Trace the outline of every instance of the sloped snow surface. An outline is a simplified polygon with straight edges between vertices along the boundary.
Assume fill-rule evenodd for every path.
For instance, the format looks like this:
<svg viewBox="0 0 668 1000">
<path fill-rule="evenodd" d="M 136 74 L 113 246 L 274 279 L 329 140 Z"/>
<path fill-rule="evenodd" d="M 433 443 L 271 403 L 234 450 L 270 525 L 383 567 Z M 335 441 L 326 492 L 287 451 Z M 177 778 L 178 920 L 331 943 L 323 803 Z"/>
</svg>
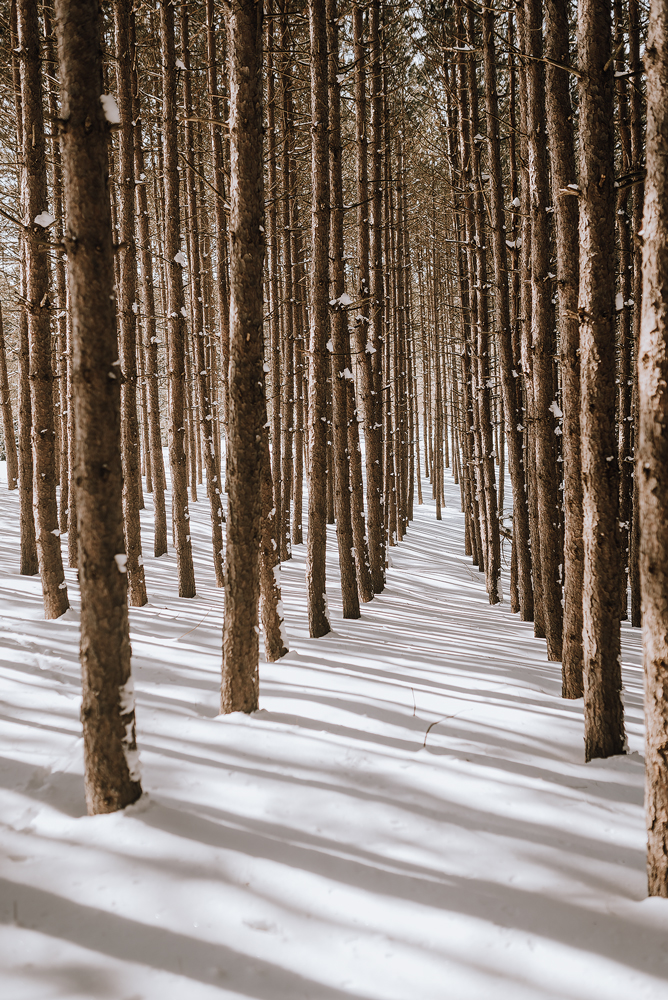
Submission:
<svg viewBox="0 0 668 1000">
<path fill-rule="evenodd" d="M 387 590 L 364 608 L 360 621 L 342 621 L 334 534 L 330 534 L 329 601 L 334 631 L 323 639 L 308 639 L 304 579 L 305 546 L 296 546 L 281 575 L 291 654 L 261 669 L 261 710 L 252 716 L 218 716 L 222 605 L 210 564 L 209 516 L 204 495 L 191 508 L 199 596 L 191 600 L 175 597 L 175 558 L 152 559 L 151 497 L 142 513 L 149 606 L 130 610 L 138 731 L 145 797 L 122 815 L 86 817 L 79 714 L 78 597 L 73 571 L 67 572 L 73 608 L 57 621 L 43 621 L 39 579 L 18 576 L 18 495 L 0 491 L 2 591 L 0 690 L 0 980 L 3 999 L 88 998 L 139 1000 L 664 1000 L 668 995 L 668 901 L 645 899 L 640 635 L 624 624 L 624 670 L 630 750 L 628 757 L 583 764 L 582 703 L 560 699 L 560 665 L 546 662 L 544 643 L 504 605 L 489 607 L 482 577 L 464 554 L 458 489 L 450 479 L 442 522 L 427 496 L 402 544 L 392 550 Z"/>
</svg>

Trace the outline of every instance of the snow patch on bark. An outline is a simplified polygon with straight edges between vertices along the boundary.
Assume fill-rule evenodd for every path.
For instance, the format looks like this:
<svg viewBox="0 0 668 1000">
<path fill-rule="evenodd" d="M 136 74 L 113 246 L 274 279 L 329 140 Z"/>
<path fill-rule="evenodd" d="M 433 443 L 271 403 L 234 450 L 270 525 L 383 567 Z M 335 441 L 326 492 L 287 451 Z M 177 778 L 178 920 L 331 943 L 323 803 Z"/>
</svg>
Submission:
<svg viewBox="0 0 668 1000">
<path fill-rule="evenodd" d="M 100 101 L 102 105 L 104 115 L 107 121 L 111 124 L 120 124 L 121 122 L 120 112 L 115 99 L 112 95 L 104 94 L 100 96 Z"/>
</svg>

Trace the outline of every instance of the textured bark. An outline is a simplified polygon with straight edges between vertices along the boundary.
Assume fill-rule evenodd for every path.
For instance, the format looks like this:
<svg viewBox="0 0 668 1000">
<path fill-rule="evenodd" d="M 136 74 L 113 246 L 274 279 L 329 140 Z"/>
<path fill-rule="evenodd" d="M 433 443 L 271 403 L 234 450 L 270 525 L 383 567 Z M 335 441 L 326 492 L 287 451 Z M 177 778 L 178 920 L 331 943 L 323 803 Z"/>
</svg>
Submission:
<svg viewBox="0 0 668 1000">
<path fill-rule="evenodd" d="M 340 301 L 345 292 L 343 229 L 343 192 L 341 158 L 340 96 L 338 49 L 337 0 L 326 0 L 328 59 L 330 199 L 331 207 L 330 234 L 330 292 L 331 368 L 333 411 L 333 436 L 335 479 L 335 510 L 343 609 L 343 618 L 360 618 L 360 609 L 356 578 L 356 555 L 352 528 L 350 472 L 348 451 L 346 379 L 354 377 L 346 365 L 348 333 L 346 305 Z"/>
<path fill-rule="evenodd" d="M 625 740 L 621 683 L 619 606 L 620 544 L 618 524 L 619 475 L 616 457 L 615 408 L 614 257 L 609 250 L 614 244 L 614 119 L 611 20 L 609 6 L 601 0 L 581 0 L 578 10 L 578 46 L 580 79 L 580 185 L 582 193 L 579 226 L 581 258 L 578 307 L 580 319 L 581 403 L 584 569 L 583 637 L 586 760 L 624 753 Z"/>
<path fill-rule="evenodd" d="M 182 6 L 180 16 L 182 60 L 186 68 L 183 75 L 184 106 L 186 118 L 184 125 L 184 134 L 187 157 L 185 176 L 187 208 L 189 221 L 188 232 L 189 255 L 191 263 L 190 276 L 191 281 L 190 298 L 193 321 L 192 341 L 194 377 L 197 393 L 197 410 L 199 418 L 201 453 L 206 474 L 206 487 L 210 510 L 213 564 L 217 587 L 224 587 L 223 558 L 223 529 L 222 486 L 218 479 L 218 470 L 214 440 L 215 420 L 207 367 L 205 344 L 206 333 L 204 316 L 200 250 L 199 206 L 196 194 L 194 167 L 192 161 L 195 151 L 192 119 L 193 115 L 190 76 L 189 26 L 187 6 Z"/>
<path fill-rule="evenodd" d="M 496 325 L 508 449 L 510 475 L 513 493 L 513 540 L 517 563 L 517 579 L 521 620 L 528 621 L 533 619 L 533 599 L 531 585 L 531 557 L 529 545 L 529 531 L 522 452 L 521 414 L 518 409 L 512 345 L 507 252 L 503 205 L 503 195 L 495 50 L 494 37 L 494 13 L 488 9 L 483 16 L 483 44 L 490 175 L 489 201 L 491 238 L 494 262 L 495 284 Z"/>
<path fill-rule="evenodd" d="M 16 489 L 18 484 L 18 462 L 14 429 L 10 390 L 8 378 L 1 306 L 0 307 L 0 403 L 2 410 L 3 429 L 6 455 L 7 485 L 9 490 Z"/>
<path fill-rule="evenodd" d="M 166 0 L 160 5 L 160 26 L 162 65 L 163 163 L 165 211 L 164 236 L 167 308 L 169 399 L 169 454 L 172 482 L 172 517 L 175 540 L 179 597 L 195 597 L 195 583 L 189 522 L 185 442 L 186 425 L 185 400 L 185 300 L 182 276 L 183 254 L 180 243 L 179 181 L 176 112 L 176 62 L 174 42 L 174 7 Z"/>
<path fill-rule="evenodd" d="M 305 331 L 308 327 L 306 304 L 306 279 L 304 265 L 304 254 L 298 202 L 295 197 L 292 203 L 291 224 L 293 243 L 292 253 L 293 265 L 293 289 L 295 301 L 294 324 L 294 348 L 293 352 L 295 380 L 294 401 L 294 449 L 292 484 L 292 499 L 293 509 L 291 543 L 296 544 L 303 544 L 303 510 L 305 419 Z"/>
<path fill-rule="evenodd" d="M 367 426 L 365 417 L 365 433 L 367 473 L 367 504 L 369 515 L 369 540 L 371 569 L 375 593 L 381 593 L 385 585 L 385 539 L 386 497 L 383 490 L 383 428 L 382 405 L 383 311 L 384 287 L 382 260 L 382 226 L 383 204 L 382 165 L 382 125 L 383 113 L 381 49 L 380 44 L 380 0 L 371 0 L 369 11 L 369 37 L 371 69 L 370 91 L 371 161 L 371 199 L 372 221 L 370 237 L 370 307 L 369 340 L 374 350 L 371 354 L 373 382 L 372 427 L 377 436 L 371 443 L 366 435 Z M 369 451 L 370 443 L 373 450 L 375 444 L 375 455 L 371 456 Z M 371 524 L 372 518 L 378 518 L 378 523 Z"/>
<path fill-rule="evenodd" d="M 357 173 L 357 243 L 359 270 L 359 282 L 358 297 L 360 302 L 355 328 L 358 370 L 360 374 L 359 404 L 363 421 L 365 440 L 365 460 L 367 480 L 367 511 L 368 549 L 371 573 L 375 593 L 382 590 L 382 578 L 381 453 L 380 425 L 376 418 L 377 411 L 374 378 L 373 359 L 379 348 L 374 344 L 371 323 L 371 305 L 369 260 L 370 246 L 366 80 L 366 53 L 363 38 L 363 9 L 358 3 L 353 6 L 353 27 L 355 51 L 355 94 Z"/>
<path fill-rule="evenodd" d="M 282 194 L 281 201 L 281 214 L 283 289 L 283 335 L 282 339 L 283 367 L 281 386 L 282 457 L 281 466 L 283 489 L 282 523 L 279 538 L 281 560 L 291 558 L 290 511 L 293 471 L 293 431 L 295 384 L 294 359 L 294 316 L 295 312 L 291 228 L 292 228 L 291 205 L 294 197 L 293 184 L 292 140 L 294 132 L 292 96 L 292 70 L 289 22 L 286 1 L 282 0 L 281 37 L 282 54 L 281 77 L 282 132 L 281 155 Z"/>
<path fill-rule="evenodd" d="M 523 415 L 522 426 L 525 438 L 525 468 L 531 547 L 534 606 L 534 635 L 541 638 L 545 636 L 541 559 L 536 482 L 534 416 L 535 411 L 533 383 L 532 326 L 532 286 L 531 282 L 532 260 L 531 209 L 528 164 L 529 156 L 527 136 L 528 122 L 528 108 L 527 59 L 520 61 L 519 84 L 519 111 L 520 153 L 519 162 L 520 212 L 521 220 L 519 241 L 521 245 L 518 257 L 518 285 L 516 303 L 518 310 L 518 344 L 515 352 L 522 373 Z M 523 5 L 517 7 L 518 39 L 520 50 L 526 52 L 528 48 L 525 11 Z"/>
<path fill-rule="evenodd" d="M 21 50 L 20 72 L 23 152 L 23 186 L 22 207 L 24 215 L 26 291 L 28 326 L 28 345 L 32 423 L 33 475 L 33 505 L 38 560 L 42 586 L 45 618 L 58 618 L 69 606 L 62 560 L 56 491 L 55 442 L 48 259 L 43 226 L 34 221 L 47 210 L 47 190 L 38 8 L 34 0 L 18 0 L 18 39 Z"/>
<path fill-rule="evenodd" d="M 144 160 L 140 95 L 136 67 L 136 59 L 133 59 L 133 103 L 135 174 L 138 181 L 135 187 L 137 235 L 139 247 L 140 277 L 142 301 L 143 348 L 147 389 L 148 430 L 150 447 L 147 457 L 150 461 L 154 511 L 154 556 L 158 557 L 168 552 L 165 494 L 165 474 L 162 448 L 158 372 L 157 333 L 155 315 L 154 274 L 150 237 L 147 193 L 144 179 Z M 131 15 L 131 32 L 134 46 L 134 15 Z"/>
<path fill-rule="evenodd" d="M 639 233 L 642 227 L 644 188 L 643 183 L 636 183 L 633 188 L 632 219 L 632 231 L 634 244 L 633 267 L 633 297 L 635 304 L 633 323 L 634 354 L 637 358 L 639 340 L 642 291 L 642 271 Z M 631 597 L 631 624 L 635 627 L 641 626 L 641 606 L 639 560 L 640 530 L 639 519 L 639 491 L 638 476 L 634 475 L 633 486 L 631 535 L 629 549 L 629 577 Z M 633 86 L 631 90 L 630 109 L 630 131 L 632 168 L 638 175 L 642 172 L 644 148 L 643 121 L 644 102 L 640 86 Z M 628 0 L 629 40 L 629 71 L 638 76 L 641 70 L 640 47 L 641 12 L 639 0 Z M 632 403 L 633 427 L 637 429 L 639 421 L 638 406 L 638 383 L 634 373 L 632 392 Z"/>
<path fill-rule="evenodd" d="M 555 415 L 553 358 L 556 348 L 554 334 L 553 286 L 550 277 L 550 215 L 546 210 L 552 206 L 549 183 L 547 144 L 545 125 L 545 66 L 543 62 L 542 27 L 543 13 L 541 0 L 525 0 L 525 34 L 528 52 L 532 57 L 527 63 L 527 128 L 531 217 L 531 280 L 532 302 L 531 340 L 533 360 L 533 377 L 536 490 L 544 623 L 548 660 L 561 660 L 563 623 L 561 578 L 563 561 L 560 534 L 555 430 L 559 427 Z"/>
<path fill-rule="evenodd" d="M 269 310 L 271 411 L 270 416 L 271 464 L 273 483 L 275 541 L 280 545 L 280 527 L 283 523 L 282 508 L 283 495 L 281 469 L 281 319 L 279 307 L 278 253 L 276 197 L 277 193 L 276 112 L 276 93 L 274 67 L 274 30 L 273 1 L 269 0 L 267 24 L 267 145 L 268 201 L 266 213 L 267 225 L 267 261 Z"/>
<path fill-rule="evenodd" d="M 227 421 L 227 393 L 229 362 L 229 295 L 227 271 L 228 245 L 228 234 L 225 210 L 225 184 L 223 146 L 221 137 L 222 121 L 225 116 L 221 107 L 222 99 L 218 92 L 217 51 L 214 15 L 215 9 L 214 0 L 206 0 L 207 50 L 207 85 L 209 105 L 209 125 L 216 194 L 214 209 L 217 254 L 216 285 L 217 314 L 220 325 L 223 423 Z"/>
<path fill-rule="evenodd" d="M 274 662 L 289 651 L 288 641 L 283 619 L 283 610 L 280 581 L 280 563 L 276 535 L 276 507 L 274 502 L 268 429 L 265 422 L 262 431 L 262 517 L 260 563 L 260 617 L 264 634 L 265 656 L 268 662 Z"/>
<path fill-rule="evenodd" d="M 634 307 L 632 296 L 633 274 L 633 256 L 631 225 L 631 188 L 625 187 L 618 193 L 616 218 L 619 249 L 618 286 L 616 305 L 618 325 L 618 389 L 617 402 L 618 454 L 620 478 L 619 518 L 621 535 L 622 569 L 620 585 L 620 619 L 625 620 L 628 616 L 628 586 L 629 549 L 633 491 L 632 417 L 635 347 L 632 322 Z M 620 153 L 618 164 L 618 175 L 627 176 L 631 170 L 631 147 L 629 121 L 628 80 L 623 74 L 626 68 L 624 45 L 625 20 L 622 0 L 614 0 L 614 49 L 618 56 L 615 62 L 615 85 Z"/>
<path fill-rule="evenodd" d="M 121 447 L 123 466 L 123 501 L 125 549 L 127 555 L 128 597 L 131 606 L 142 606 L 148 603 L 143 564 L 139 508 L 141 475 L 140 470 L 140 445 L 137 406 L 137 322 L 136 284 L 137 272 L 134 207 L 135 199 L 134 127 L 133 115 L 131 67 L 134 54 L 130 38 L 130 0 L 117 0 L 113 7 L 116 55 L 116 78 L 118 107 L 121 119 L 119 137 L 118 184 L 119 251 L 118 256 L 119 278 L 117 292 L 119 331 L 119 346 L 121 390 Z"/>
<path fill-rule="evenodd" d="M 501 561 L 498 502 L 495 472 L 495 454 L 492 427 L 490 388 L 491 377 L 490 356 L 487 254 L 485 235 L 486 211 L 483 188 L 479 141 L 474 138 L 479 132 L 478 98 L 476 69 L 473 52 L 467 56 L 467 74 L 470 103 L 469 128 L 472 169 L 475 185 L 473 222 L 477 255 L 476 267 L 478 290 L 477 295 L 478 307 L 475 355 L 476 397 L 480 429 L 480 471 L 482 478 L 487 544 L 485 564 L 487 589 L 490 603 L 495 604 L 502 600 L 501 581 Z M 467 40 L 472 49 L 476 43 L 473 15 L 469 10 Z"/>
<path fill-rule="evenodd" d="M 562 448 L 564 479 L 564 601 L 562 647 L 562 695 L 567 698 L 578 698 L 583 696 L 582 611 L 583 593 L 582 490 L 580 446 L 580 368 L 577 305 L 579 269 L 578 246 L 578 198 L 565 193 L 576 180 L 575 153 L 568 74 L 549 63 L 546 67 L 546 102 L 549 148 L 555 212 L 558 297 L 558 325 L 561 349 L 560 355 L 562 390 L 563 428 Z M 562 65 L 569 65 L 568 0 L 546 0 L 546 57 Z"/>
<path fill-rule="evenodd" d="M 57 385 L 54 389 L 54 405 L 57 410 L 56 443 L 56 476 L 60 486 L 59 501 L 59 527 L 62 535 L 68 531 L 69 511 L 69 473 L 68 402 L 71 392 L 68 382 L 67 333 L 68 323 L 66 262 L 64 254 L 58 252 L 52 256 L 57 294 L 57 312 L 54 318 L 53 364 Z M 49 136 L 52 148 L 52 189 L 54 224 L 52 232 L 54 242 L 61 244 L 64 233 L 64 220 L 60 145 L 56 127 L 51 127 Z M 48 72 L 55 76 L 57 64 L 54 36 L 50 8 L 45 5 L 42 9 L 43 26 Z M 47 102 L 48 112 L 54 122 L 58 119 L 59 111 L 55 87 L 47 87 Z"/>
<path fill-rule="evenodd" d="M 326 488 L 327 451 L 326 397 L 328 370 L 330 363 L 326 345 L 329 335 L 329 310 L 328 303 L 329 269 L 328 263 L 329 245 L 328 111 L 327 90 L 327 45 L 325 0 L 309 0 L 310 49 L 311 53 L 311 121 L 312 243 L 310 283 L 309 392 L 309 452 L 310 476 L 306 573 L 309 629 L 311 637 L 323 636 L 330 631 L 325 589 L 327 493 Z"/>
<path fill-rule="evenodd" d="M 105 813 L 124 808 L 141 796 L 135 737 L 134 701 L 131 674 L 122 509 L 122 476 L 120 446 L 120 381 L 110 377 L 117 354 L 112 237 L 108 184 L 108 128 L 100 101 L 102 82 L 97 0 L 56 0 L 56 20 L 62 100 L 61 142 L 67 222 L 66 238 L 72 319 L 74 392 L 76 413 L 76 502 L 79 536 L 79 579 L 81 591 L 81 654 L 83 693 L 82 710 L 86 796 L 89 813 Z"/>
<path fill-rule="evenodd" d="M 263 272 L 264 254 L 263 219 L 262 8 L 252 0 L 234 0 L 229 17 L 231 108 L 230 126 L 231 144 L 230 365 L 228 435 L 228 504 L 221 712 L 253 711 L 258 708 L 259 684 L 258 612 L 260 593 L 261 498 L 263 455 L 263 428 L 266 421 L 263 370 Z"/>
<path fill-rule="evenodd" d="M 645 804 L 648 835 L 647 873 L 649 895 L 668 897 L 668 489 L 668 109 L 665 96 L 668 88 L 668 4 L 663 0 L 651 0 L 645 63 L 647 71 L 647 172 L 643 226 L 643 292 L 638 373 L 640 424 L 636 467 L 640 493 L 640 565 L 642 600 L 643 658 L 645 672 L 646 766 Z"/>
</svg>

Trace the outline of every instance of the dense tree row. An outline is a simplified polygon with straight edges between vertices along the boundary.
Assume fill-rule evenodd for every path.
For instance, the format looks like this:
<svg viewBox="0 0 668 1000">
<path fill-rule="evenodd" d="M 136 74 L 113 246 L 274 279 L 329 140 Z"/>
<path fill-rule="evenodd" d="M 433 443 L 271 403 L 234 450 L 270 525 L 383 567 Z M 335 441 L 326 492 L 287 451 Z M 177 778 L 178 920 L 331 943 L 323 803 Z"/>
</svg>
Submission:
<svg viewBox="0 0 668 1000">
<path fill-rule="evenodd" d="M 4 338 L 0 338 L 0 383 L 8 484 L 20 492 L 21 573 L 41 573 L 46 617 L 58 617 L 68 606 L 60 536 L 81 583 L 87 783 L 91 811 L 115 809 L 138 796 L 126 604 L 147 602 L 139 515 L 145 491 L 153 496 L 155 556 L 169 549 L 168 499 L 180 597 L 196 591 L 189 520 L 201 484 L 211 511 L 212 565 L 225 599 L 221 709 L 253 711 L 258 705 L 258 622 L 262 623 L 268 660 L 286 653 L 278 567 L 306 540 L 308 621 L 314 638 L 330 631 L 325 584 L 326 525 L 336 524 L 344 617 L 352 618 L 383 588 L 389 548 L 400 542 L 422 497 L 421 470 L 430 478 L 440 519 L 446 467 L 460 484 L 468 553 L 484 575 L 491 604 L 500 602 L 502 559 L 511 559 L 511 607 L 546 640 L 548 657 L 563 664 L 563 696 L 584 699 L 586 759 L 625 752 L 619 621 L 644 622 L 648 709 L 647 764 L 650 893 L 668 895 L 668 808 L 666 644 L 664 395 L 666 385 L 664 163 L 667 126 L 659 97 L 666 72 L 665 3 L 655 2 L 651 20 L 640 0 L 523 0 L 511 8 L 454 0 L 454 4 L 281 0 L 144 4 L 14 0 L 2 5 L 2 201 Z"/>
</svg>

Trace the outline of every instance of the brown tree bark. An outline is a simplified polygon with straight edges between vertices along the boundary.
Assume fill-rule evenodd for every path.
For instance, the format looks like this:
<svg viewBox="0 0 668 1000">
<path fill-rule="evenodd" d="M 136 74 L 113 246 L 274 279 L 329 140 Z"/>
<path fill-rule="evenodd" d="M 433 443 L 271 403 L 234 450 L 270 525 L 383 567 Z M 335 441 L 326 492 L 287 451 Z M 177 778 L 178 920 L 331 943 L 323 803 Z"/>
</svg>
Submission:
<svg viewBox="0 0 668 1000">
<path fill-rule="evenodd" d="M 122 477 L 120 443 L 120 379 L 111 377 L 118 354 L 116 332 L 112 236 L 108 186 L 108 126 L 100 100 L 102 85 L 98 0 L 56 0 L 56 22 L 62 99 L 61 142 L 67 222 L 66 240 L 73 333 L 73 377 L 76 413 L 76 502 L 79 536 L 79 579 L 81 590 L 81 656 L 83 687 L 82 719 L 83 723 L 86 797 L 89 813 L 105 813 L 124 808 L 141 795 L 135 735 L 134 699 L 131 673 L 122 508 Z"/>
<path fill-rule="evenodd" d="M 200 255 L 199 208 L 196 193 L 194 167 L 192 162 L 195 152 L 190 74 L 189 22 L 187 6 L 182 6 L 180 18 L 182 59 L 185 68 L 183 79 L 184 107 L 185 112 L 184 135 L 186 151 L 185 187 L 189 221 L 188 232 L 189 257 L 191 262 L 190 277 L 191 281 L 190 298 L 193 321 L 192 337 L 194 377 L 197 393 L 197 411 L 199 418 L 201 452 L 206 473 L 206 488 L 210 509 L 213 564 L 217 587 L 224 587 L 223 558 L 223 527 L 222 489 L 218 479 L 218 471 L 214 441 L 215 422 L 205 354 L 205 325 Z"/>
<path fill-rule="evenodd" d="M 633 297 L 635 305 L 633 319 L 634 354 L 636 359 L 639 345 L 642 290 L 642 271 L 639 233 L 642 227 L 644 185 L 638 180 L 642 174 L 644 149 L 643 108 L 644 103 L 641 87 L 636 84 L 631 88 L 630 105 L 630 131 L 632 168 L 638 179 L 633 188 L 632 215 L 632 236 L 634 244 L 633 265 Z M 639 489 L 638 476 L 634 475 L 633 483 L 631 535 L 629 549 L 629 578 L 631 598 L 631 624 L 635 627 L 641 627 L 641 595 L 639 565 L 640 531 L 639 516 Z M 639 0 L 628 0 L 629 40 L 629 70 L 637 79 L 643 67 L 640 56 L 641 10 Z M 638 379 L 634 376 L 632 390 L 632 405 L 633 425 L 636 434 L 639 422 Z"/>
<path fill-rule="evenodd" d="M 162 63 L 163 156 L 165 212 L 165 247 L 167 295 L 168 369 L 170 386 L 169 409 L 169 453 L 172 482 L 172 516 L 175 538 L 179 597 L 195 597 L 195 583 L 189 522 L 185 442 L 186 424 L 185 397 L 185 351 L 186 315 L 182 270 L 186 262 L 180 243 L 180 212 L 176 106 L 176 89 L 177 85 L 174 34 L 174 9 L 169 0 L 162 0 L 160 7 L 160 32 Z"/>
<path fill-rule="evenodd" d="M 128 598 L 131 606 L 144 606 L 147 602 L 147 596 L 142 551 L 139 507 L 141 478 L 139 425 L 137 409 L 137 316 L 136 289 L 137 268 L 135 236 L 135 157 L 131 67 L 135 55 L 130 38 L 130 0 L 117 0 L 113 7 L 116 55 L 115 61 L 118 108 L 120 118 L 118 172 L 118 208 L 119 230 L 118 266 L 119 276 L 117 291 L 120 365 L 117 377 L 121 380 L 121 446 L 123 465 L 123 503 Z"/>
<path fill-rule="evenodd" d="M 371 205 L 372 218 L 370 238 L 370 312 L 369 335 L 373 383 L 370 412 L 371 424 L 365 419 L 366 466 L 367 476 L 367 507 L 369 515 L 369 552 L 374 589 L 377 594 L 383 591 L 385 585 L 386 495 L 383 489 L 383 410 L 382 401 L 383 317 L 384 284 L 382 246 L 383 202 L 382 166 L 382 138 L 383 116 L 382 71 L 380 36 L 380 20 L 381 0 L 371 0 L 369 11 L 369 54 L 371 65 L 370 94 L 371 162 Z M 366 428 L 373 432 L 369 441 Z"/>
<path fill-rule="evenodd" d="M 580 77 L 580 274 L 578 307 L 580 322 L 581 403 L 584 569 L 583 639 L 586 760 L 624 753 L 625 739 L 621 683 L 619 606 L 620 544 L 618 523 L 619 473 L 616 457 L 615 408 L 615 348 L 614 321 L 615 287 L 614 256 L 609 250 L 614 244 L 614 115 L 611 17 L 609 7 L 598 0 L 581 0 L 578 10 L 578 57 Z"/>
<path fill-rule="evenodd" d="M 262 517 L 260 563 L 260 618 L 264 635 L 265 656 L 268 662 L 274 662 L 289 651 L 288 641 L 283 618 L 283 607 L 281 595 L 280 574 L 281 567 L 277 541 L 276 505 L 274 501 L 268 426 L 266 420 L 262 429 Z"/>
<path fill-rule="evenodd" d="M 517 579 L 521 620 L 531 621 L 533 617 L 533 601 L 531 577 L 531 555 L 529 545 L 529 527 L 522 448 L 521 413 L 517 405 L 517 379 L 513 361 L 505 218 L 503 207 L 503 179 L 502 175 L 494 29 L 495 16 L 492 10 L 486 10 L 483 16 L 483 44 L 490 175 L 489 201 L 491 238 L 494 262 L 496 322 L 509 463 L 509 469 L 513 494 L 513 541 L 517 562 Z"/>
<path fill-rule="evenodd" d="M 8 377 L 1 305 L 0 306 L 0 403 L 2 410 L 3 430 L 6 456 L 7 486 L 9 490 L 17 489 L 18 483 L 18 463 L 9 382 Z"/>
<path fill-rule="evenodd" d="M 558 427 L 555 408 L 553 357 L 555 352 L 553 294 L 550 266 L 550 215 L 546 210 L 551 207 L 545 122 L 545 68 L 542 38 L 543 11 L 541 0 L 525 0 L 525 35 L 529 59 L 526 66 L 527 88 L 527 127 L 531 216 L 531 280 L 532 302 L 531 339 L 533 377 L 536 495 L 544 623 L 548 660 L 561 660 L 563 623 L 561 578 L 563 561 L 560 537 L 555 431 Z"/>
<path fill-rule="evenodd" d="M 283 522 L 282 508 L 283 498 L 281 463 L 281 318 L 279 306 L 277 215 L 276 205 L 278 190 L 277 174 L 276 97 L 276 85 L 274 69 L 275 36 L 274 27 L 274 0 L 269 0 L 267 23 L 267 144 L 268 198 L 266 215 L 267 225 L 267 276 L 269 305 L 270 361 L 271 410 L 270 415 L 271 465 L 273 481 L 274 521 L 276 542 L 280 547 L 280 535 Z"/>
<path fill-rule="evenodd" d="M 58 618 L 69 606 L 62 560 L 56 492 L 55 443 L 48 260 L 45 233 L 53 218 L 48 212 L 39 22 L 36 0 L 19 0 L 17 13 L 18 39 L 21 50 L 20 69 L 23 153 L 23 189 L 22 205 L 24 216 L 26 288 L 28 323 L 28 345 L 32 418 L 33 480 L 33 504 L 37 550 L 46 618 Z"/>
<path fill-rule="evenodd" d="M 325 0 L 309 0 L 309 16 L 311 63 L 311 122 L 312 244 L 310 284 L 309 395 L 309 497 L 306 578 L 310 637 L 320 637 L 331 631 L 327 608 L 325 573 L 327 506 L 326 476 L 327 470 L 327 415 L 326 398 L 329 356 L 326 346 L 329 336 L 329 191 L 328 146 L 327 37 Z"/>
<path fill-rule="evenodd" d="M 221 712 L 252 712 L 258 708 L 259 684 L 258 611 L 260 592 L 261 499 L 263 455 L 263 428 L 266 421 L 263 370 L 263 294 L 264 232 L 262 73 L 263 35 L 263 8 L 252 0 L 234 0 L 229 17 L 231 106 L 230 111 L 231 160 L 230 355 L 228 438 L 228 504 Z"/>
<path fill-rule="evenodd" d="M 225 188 L 224 155 L 221 131 L 224 116 L 223 97 L 219 94 L 215 21 L 215 0 L 206 0 L 207 52 L 207 84 L 209 104 L 209 124 L 215 188 L 214 214 L 216 235 L 217 261 L 216 274 L 216 290 L 217 312 L 220 325 L 223 423 L 227 421 L 227 394 L 229 363 L 229 294 L 227 268 L 229 238 L 225 210 Z"/>
<path fill-rule="evenodd" d="M 292 217 L 291 206 L 294 199 L 293 183 L 292 140 L 294 131 L 292 95 L 292 68 L 291 45 L 288 6 L 285 0 L 281 0 L 281 45 L 282 49 L 280 94 L 281 100 L 281 177 L 282 181 L 281 214 L 283 289 L 283 314 L 281 400 L 282 448 L 281 469 L 283 488 L 282 523 L 279 538 L 279 549 L 282 560 L 291 558 L 290 503 L 292 494 L 295 378 L 294 363 L 294 330 L 295 306 L 292 248 Z"/>
<path fill-rule="evenodd" d="M 649 32 L 645 54 L 647 77 L 647 170 L 643 224 L 642 287 L 642 315 L 638 363 L 638 380 L 640 421 L 636 465 L 640 505 L 640 567 L 642 598 L 643 658 L 645 674 L 646 764 L 645 801 L 648 836 L 647 870 L 649 895 L 668 897 L 668 651 L 668 301 L 665 294 L 668 281 L 668 108 L 665 101 L 668 88 L 668 5 L 665 0 L 651 0 L 649 16 Z"/>
<path fill-rule="evenodd" d="M 578 242 L 578 199 L 568 192 L 576 181 L 575 152 L 568 73 L 548 62 L 546 69 L 546 104 L 549 148 L 555 213 L 558 302 L 558 325 L 561 349 L 560 356 L 562 389 L 563 429 L 562 447 L 564 479 L 564 597 L 562 651 L 562 695 L 567 698 L 578 698 L 583 696 L 582 610 L 583 594 L 582 490 L 580 444 L 580 366 L 577 306 L 579 271 Z M 568 6 L 567 0 L 546 0 L 546 57 L 562 66 L 570 64 Z"/>
<path fill-rule="evenodd" d="M 161 430 L 156 315 L 153 260 L 150 237 L 147 190 L 145 179 L 141 98 L 137 74 L 134 14 L 131 14 L 130 27 L 133 48 L 135 53 L 132 63 L 132 80 L 134 135 L 136 218 L 140 268 L 140 280 L 143 311 L 142 316 L 143 343 L 139 350 L 143 349 L 147 387 L 149 450 L 147 457 L 150 461 L 154 511 L 154 556 L 158 557 L 168 552 L 165 494 L 166 485 Z"/>
<path fill-rule="evenodd" d="M 343 228 L 343 190 L 341 160 L 341 143 L 338 27 L 336 0 L 326 0 L 328 60 L 330 206 L 330 326 L 331 376 L 332 380 L 335 511 L 344 618 L 360 618 L 360 609 L 356 578 L 356 555 L 352 530 L 350 473 L 348 447 L 347 379 L 353 379 L 352 372 L 345 365 L 347 351 L 348 329 L 346 307 L 350 297 L 345 294 Z"/>
<path fill-rule="evenodd" d="M 470 145 L 473 175 L 475 187 L 473 220 L 476 246 L 477 298 L 478 303 L 475 360 L 476 399 L 480 429 L 480 457 L 487 542 L 485 565 L 488 596 L 491 604 L 496 604 L 502 599 L 501 584 L 501 559 L 498 502 L 495 469 L 495 455 L 492 428 L 491 379 L 490 354 L 487 255 L 485 234 L 486 210 L 484 199 L 479 140 L 474 139 L 479 133 L 477 78 L 474 56 L 471 52 L 467 57 L 467 74 L 470 104 Z M 473 15 L 469 10 L 467 37 L 469 46 L 473 49 L 476 43 Z"/>
</svg>

